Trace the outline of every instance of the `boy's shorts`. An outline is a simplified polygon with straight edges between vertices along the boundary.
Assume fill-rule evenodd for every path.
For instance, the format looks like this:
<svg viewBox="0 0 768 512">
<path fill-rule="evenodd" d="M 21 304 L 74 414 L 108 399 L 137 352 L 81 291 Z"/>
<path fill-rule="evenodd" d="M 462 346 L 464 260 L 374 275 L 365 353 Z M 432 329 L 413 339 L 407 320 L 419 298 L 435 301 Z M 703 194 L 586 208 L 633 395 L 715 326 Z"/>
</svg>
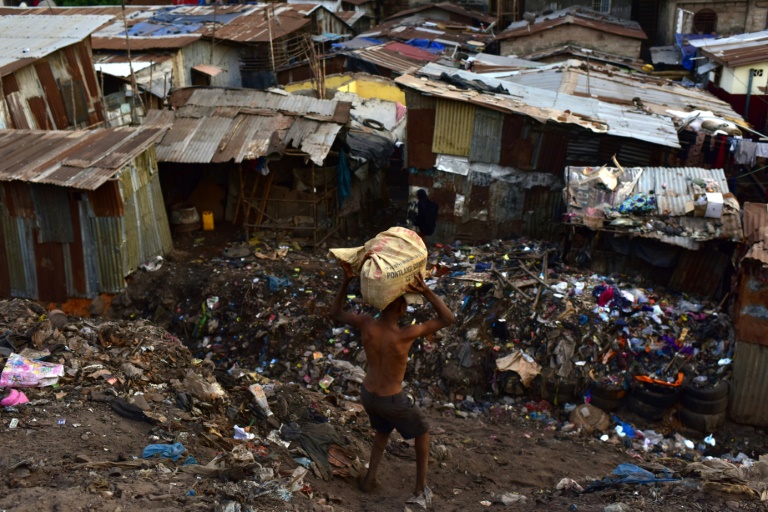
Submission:
<svg viewBox="0 0 768 512">
<path fill-rule="evenodd" d="M 401 434 L 404 439 L 412 439 L 429 431 L 429 426 L 425 416 L 420 408 L 416 406 L 412 398 L 402 391 L 398 394 L 383 397 L 371 393 L 362 385 L 362 403 L 369 417 L 373 429 L 382 433 L 390 433 L 395 429 Z"/>
</svg>

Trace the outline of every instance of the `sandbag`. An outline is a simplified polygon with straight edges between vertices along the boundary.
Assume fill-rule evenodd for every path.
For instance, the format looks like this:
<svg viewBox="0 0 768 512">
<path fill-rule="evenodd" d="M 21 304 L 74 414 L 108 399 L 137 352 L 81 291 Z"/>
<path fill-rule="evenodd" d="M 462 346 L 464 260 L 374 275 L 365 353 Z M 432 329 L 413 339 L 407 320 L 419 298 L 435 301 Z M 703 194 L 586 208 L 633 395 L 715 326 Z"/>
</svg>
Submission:
<svg viewBox="0 0 768 512">
<path fill-rule="evenodd" d="M 330 249 L 329 255 L 349 264 L 360 277 L 362 294 L 365 301 L 375 307 L 383 309 L 400 296 L 405 294 L 407 286 L 414 281 L 414 277 L 418 274 L 425 275 L 428 254 L 426 247 L 420 236 L 412 230 L 400 227 L 392 227 L 370 240 L 362 247 Z M 406 293 L 406 301 L 412 303 L 420 301 L 420 296 Z"/>
</svg>

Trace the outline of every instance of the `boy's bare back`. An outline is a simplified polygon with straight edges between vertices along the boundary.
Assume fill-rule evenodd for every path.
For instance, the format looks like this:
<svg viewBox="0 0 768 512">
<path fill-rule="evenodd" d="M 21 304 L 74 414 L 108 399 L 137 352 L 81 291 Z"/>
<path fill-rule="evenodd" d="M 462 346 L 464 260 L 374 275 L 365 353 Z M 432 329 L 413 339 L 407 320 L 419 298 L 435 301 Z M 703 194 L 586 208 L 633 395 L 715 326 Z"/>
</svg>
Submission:
<svg viewBox="0 0 768 512">
<path fill-rule="evenodd" d="M 409 350 L 415 338 L 404 338 L 400 328 L 371 318 L 362 325 L 362 340 L 368 366 L 364 385 L 369 392 L 379 396 L 387 396 L 394 395 L 402 391 L 402 384 L 405 374 Z"/>
</svg>

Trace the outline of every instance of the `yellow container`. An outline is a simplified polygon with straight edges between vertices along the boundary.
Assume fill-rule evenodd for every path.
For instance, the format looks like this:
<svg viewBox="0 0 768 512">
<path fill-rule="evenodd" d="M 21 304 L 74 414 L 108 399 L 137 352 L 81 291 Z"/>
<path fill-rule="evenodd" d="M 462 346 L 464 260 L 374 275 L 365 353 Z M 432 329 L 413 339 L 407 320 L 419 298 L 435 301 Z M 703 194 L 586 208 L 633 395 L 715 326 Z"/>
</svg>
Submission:
<svg viewBox="0 0 768 512">
<path fill-rule="evenodd" d="M 214 231 L 214 219 L 212 211 L 204 211 L 202 215 L 202 222 L 204 231 Z"/>
</svg>

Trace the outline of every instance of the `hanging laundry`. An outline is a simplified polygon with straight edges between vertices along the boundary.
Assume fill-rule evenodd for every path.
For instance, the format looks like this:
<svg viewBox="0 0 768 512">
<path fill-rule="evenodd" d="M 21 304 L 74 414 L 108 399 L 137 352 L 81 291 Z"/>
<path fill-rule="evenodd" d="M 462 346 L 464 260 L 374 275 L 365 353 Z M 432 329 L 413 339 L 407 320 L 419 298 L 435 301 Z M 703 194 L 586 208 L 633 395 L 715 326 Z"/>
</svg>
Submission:
<svg viewBox="0 0 768 512">
<path fill-rule="evenodd" d="M 757 157 L 768 158 L 768 143 L 760 142 L 762 143 L 757 143 L 756 154 Z"/>
<path fill-rule="evenodd" d="M 742 165 L 754 166 L 756 162 L 756 152 L 758 144 L 752 141 L 743 140 L 738 144 L 738 148 L 734 155 L 735 162 Z"/>
</svg>

